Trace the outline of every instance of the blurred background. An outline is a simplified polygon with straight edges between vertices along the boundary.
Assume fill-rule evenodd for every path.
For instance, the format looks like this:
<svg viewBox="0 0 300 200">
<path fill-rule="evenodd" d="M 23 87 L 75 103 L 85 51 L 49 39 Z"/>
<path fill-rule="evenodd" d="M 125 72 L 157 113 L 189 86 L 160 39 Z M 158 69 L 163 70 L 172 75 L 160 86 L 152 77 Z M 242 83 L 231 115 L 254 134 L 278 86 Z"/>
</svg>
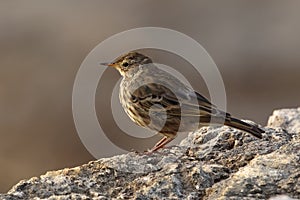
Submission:
<svg viewBox="0 0 300 200">
<path fill-rule="evenodd" d="M 184 1 L 168 0 L 162 1 L 138 0 L 116 1 L 76 1 L 46 1 L 31 0 L 27 1 L 0 1 L 0 8 L 0 192 L 7 192 L 9 188 L 21 180 L 42 174 L 49 170 L 54 170 L 79 165 L 94 159 L 83 146 L 76 132 L 72 116 L 72 88 L 77 71 L 86 55 L 99 43 L 108 37 L 119 32 L 136 27 L 151 26 L 165 27 L 185 33 L 199 42 L 208 52 L 216 63 L 223 77 L 227 93 L 228 111 L 241 118 L 250 119 L 264 125 L 272 111 L 279 108 L 298 107 L 300 103 L 299 87 L 300 83 L 300 11 L 299 13 L 300 1 L 294 0 L 270 0 Z M 106 77 L 111 80 L 118 80 L 120 74 L 108 69 Z M 153 56 L 162 57 L 158 52 L 152 52 Z"/>
</svg>

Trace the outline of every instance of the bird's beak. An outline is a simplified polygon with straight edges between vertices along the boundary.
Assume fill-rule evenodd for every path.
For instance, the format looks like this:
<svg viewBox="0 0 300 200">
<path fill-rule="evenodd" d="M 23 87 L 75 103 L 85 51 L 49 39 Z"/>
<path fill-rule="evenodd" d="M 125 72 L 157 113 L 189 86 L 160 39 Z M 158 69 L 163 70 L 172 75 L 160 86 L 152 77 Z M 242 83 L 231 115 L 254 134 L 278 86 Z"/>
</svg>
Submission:
<svg viewBox="0 0 300 200">
<path fill-rule="evenodd" d="M 112 63 L 100 63 L 100 65 L 113 67 L 115 65 Z"/>
</svg>

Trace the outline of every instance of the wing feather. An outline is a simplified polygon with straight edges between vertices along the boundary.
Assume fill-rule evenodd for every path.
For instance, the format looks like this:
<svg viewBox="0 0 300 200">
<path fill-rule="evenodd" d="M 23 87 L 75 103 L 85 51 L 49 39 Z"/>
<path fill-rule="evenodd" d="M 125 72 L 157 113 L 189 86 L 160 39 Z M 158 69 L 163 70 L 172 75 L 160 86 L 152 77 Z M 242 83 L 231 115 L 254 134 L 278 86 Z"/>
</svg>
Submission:
<svg viewBox="0 0 300 200">
<path fill-rule="evenodd" d="M 144 85 L 135 90 L 132 96 L 134 100 L 135 98 L 135 103 L 139 103 L 144 109 L 155 109 L 152 111 L 167 111 L 169 115 L 174 116 L 187 116 L 191 117 L 192 116 L 203 117 L 207 116 L 212 117 L 210 116 L 221 117 L 230 117 L 229 114 L 219 110 L 216 106 L 210 103 L 208 99 L 196 92 L 189 90 L 181 92 L 176 91 L 176 95 L 168 88 L 162 85 L 154 83 Z M 163 108 L 155 106 L 156 107 L 151 107 L 156 104 L 160 104 Z"/>
</svg>

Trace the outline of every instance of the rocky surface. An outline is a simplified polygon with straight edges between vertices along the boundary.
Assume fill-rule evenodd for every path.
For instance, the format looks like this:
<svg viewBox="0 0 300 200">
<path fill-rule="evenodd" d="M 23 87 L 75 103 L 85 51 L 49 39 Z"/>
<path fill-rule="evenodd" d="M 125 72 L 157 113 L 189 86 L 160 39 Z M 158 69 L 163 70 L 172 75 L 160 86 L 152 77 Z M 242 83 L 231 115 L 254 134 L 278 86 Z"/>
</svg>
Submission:
<svg viewBox="0 0 300 200">
<path fill-rule="evenodd" d="M 6 194 L 0 194 L 0 199 L 127 199 L 250 199 L 267 199 L 275 197 L 274 199 L 300 199 L 300 108 L 298 109 L 288 109 L 275 111 L 269 120 L 268 126 L 264 128 L 266 132 L 261 140 L 239 131 L 225 126 L 219 127 L 207 127 L 190 134 L 180 144 L 149 155 L 130 153 L 109 158 L 100 159 L 78 167 L 49 172 L 44 175 L 19 182 Z M 286 195 L 276 197 L 278 195 Z"/>
</svg>

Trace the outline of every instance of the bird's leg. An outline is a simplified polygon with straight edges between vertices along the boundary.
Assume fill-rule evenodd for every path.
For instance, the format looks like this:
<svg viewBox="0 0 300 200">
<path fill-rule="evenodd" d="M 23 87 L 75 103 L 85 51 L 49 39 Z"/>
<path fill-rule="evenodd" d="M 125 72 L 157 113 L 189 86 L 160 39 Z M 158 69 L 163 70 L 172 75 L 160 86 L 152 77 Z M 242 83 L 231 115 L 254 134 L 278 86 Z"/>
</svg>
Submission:
<svg viewBox="0 0 300 200">
<path fill-rule="evenodd" d="M 175 138 L 171 138 L 169 137 L 165 136 L 149 151 L 152 152 L 156 151 L 161 148 L 162 148 L 167 144 L 173 140 Z"/>
<path fill-rule="evenodd" d="M 166 136 L 165 136 L 155 144 L 153 148 L 159 146 L 165 141 L 167 141 L 165 140 L 169 138 Z"/>
</svg>

